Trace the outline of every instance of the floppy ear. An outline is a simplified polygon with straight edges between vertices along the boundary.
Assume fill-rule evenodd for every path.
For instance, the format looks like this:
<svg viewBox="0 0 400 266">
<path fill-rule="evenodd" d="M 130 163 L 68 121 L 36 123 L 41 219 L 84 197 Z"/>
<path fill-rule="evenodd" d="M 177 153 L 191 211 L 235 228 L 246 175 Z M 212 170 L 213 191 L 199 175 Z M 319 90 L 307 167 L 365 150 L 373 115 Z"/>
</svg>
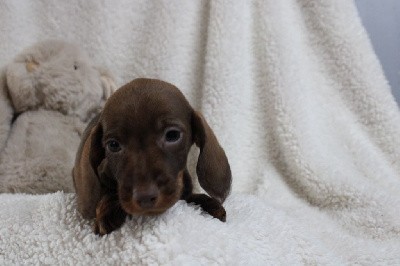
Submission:
<svg viewBox="0 0 400 266">
<path fill-rule="evenodd" d="M 218 142 L 216 137 L 202 115 L 198 112 L 194 111 L 192 115 L 192 125 L 193 139 L 196 145 L 200 148 L 200 152 L 197 164 L 196 170 L 201 187 L 211 196 L 216 199 L 221 203 L 226 199 L 230 191 L 231 185 L 231 172 L 229 163 L 224 151 Z"/>
<path fill-rule="evenodd" d="M 99 173 L 98 169 L 101 163 L 105 157 L 105 151 L 103 147 L 102 146 L 102 138 L 103 132 L 101 124 L 98 122 L 93 128 L 91 134 L 91 144 L 90 148 L 89 159 L 92 169 L 93 169 L 95 174 L 99 177 Z"/>
<path fill-rule="evenodd" d="M 94 218 L 96 214 L 96 207 L 102 196 L 102 190 L 98 173 L 99 166 L 104 157 L 104 152 L 101 144 L 102 132 L 102 128 L 99 121 L 100 114 L 95 117 L 92 120 L 86 128 L 83 134 L 81 143 L 77 153 L 76 161 L 73 172 L 74 183 L 77 196 L 77 200 L 79 212 L 86 218 Z"/>
</svg>

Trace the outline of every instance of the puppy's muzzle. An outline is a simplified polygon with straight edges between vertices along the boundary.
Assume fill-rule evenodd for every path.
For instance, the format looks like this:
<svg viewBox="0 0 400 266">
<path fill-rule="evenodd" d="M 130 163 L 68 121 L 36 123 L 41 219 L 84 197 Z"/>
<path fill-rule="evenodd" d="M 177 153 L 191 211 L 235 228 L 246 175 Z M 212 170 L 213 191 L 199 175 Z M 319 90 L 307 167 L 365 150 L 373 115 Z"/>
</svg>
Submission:
<svg viewBox="0 0 400 266">
<path fill-rule="evenodd" d="M 157 201 L 159 193 L 157 188 L 155 186 L 151 186 L 146 188 L 135 189 L 132 196 L 132 200 L 136 202 L 136 204 L 142 208 L 143 209 L 150 209 L 154 207 Z"/>
</svg>

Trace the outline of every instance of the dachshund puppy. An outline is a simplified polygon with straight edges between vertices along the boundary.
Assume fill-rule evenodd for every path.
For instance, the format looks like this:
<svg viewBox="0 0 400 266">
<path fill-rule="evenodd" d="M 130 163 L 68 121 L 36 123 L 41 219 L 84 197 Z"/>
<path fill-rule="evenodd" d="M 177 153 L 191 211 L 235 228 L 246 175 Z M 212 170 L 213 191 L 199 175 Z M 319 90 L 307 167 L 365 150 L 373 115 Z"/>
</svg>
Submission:
<svg viewBox="0 0 400 266">
<path fill-rule="evenodd" d="M 118 229 L 129 215 L 154 215 L 162 213 L 181 199 L 201 206 L 203 210 L 221 221 L 226 221 L 226 212 L 222 205 L 231 190 L 231 170 L 225 153 L 219 144 L 213 132 L 201 114 L 194 111 L 182 93 L 173 85 L 159 80 L 147 79 L 137 79 L 120 88 L 108 99 L 102 112 L 90 122 L 83 135 L 72 174 L 77 195 L 78 211 L 87 219 L 95 218 L 95 233 L 103 235 Z M 196 169 L 200 185 L 209 195 L 192 193 L 192 181 L 186 167 L 188 152 L 193 143 L 199 147 L 200 152 Z"/>
</svg>

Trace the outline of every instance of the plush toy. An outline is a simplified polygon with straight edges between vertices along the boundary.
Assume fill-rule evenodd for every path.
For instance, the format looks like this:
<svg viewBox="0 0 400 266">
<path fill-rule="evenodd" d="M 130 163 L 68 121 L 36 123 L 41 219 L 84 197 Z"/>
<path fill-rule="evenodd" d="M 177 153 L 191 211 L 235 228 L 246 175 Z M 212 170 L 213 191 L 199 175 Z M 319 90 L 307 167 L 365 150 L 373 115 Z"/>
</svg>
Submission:
<svg viewBox="0 0 400 266">
<path fill-rule="evenodd" d="M 27 48 L 2 70 L 0 81 L 0 192 L 46 193 L 61 190 L 68 192 L 73 191 L 71 172 L 81 135 L 88 120 L 99 112 L 107 99 L 115 89 L 115 82 L 111 75 L 106 70 L 93 66 L 91 60 L 83 51 L 73 44 L 61 41 L 45 41 Z"/>
</svg>

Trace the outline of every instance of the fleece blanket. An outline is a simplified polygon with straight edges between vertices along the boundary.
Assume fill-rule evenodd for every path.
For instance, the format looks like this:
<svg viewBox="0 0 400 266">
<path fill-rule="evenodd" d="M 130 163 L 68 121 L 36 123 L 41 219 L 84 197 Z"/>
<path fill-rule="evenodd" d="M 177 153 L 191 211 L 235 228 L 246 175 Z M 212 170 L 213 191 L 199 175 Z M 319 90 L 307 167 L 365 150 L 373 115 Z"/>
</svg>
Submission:
<svg viewBox="0 0 400 266">
<path fill-rule="evenodd" d="M 0 2 L 0 63 L 5 64 L 24 47 L 45 38 L 60 38 L 75 42 L 83 47 L 102 64 L 113 71 L 120 85 L 137 77 L 161 78 L 177 85 L 195 107 L 203 112 L 227 153 L 233 173 L 233 190 L 226 202 L 227 222 L 223 223 L 211 218 L 196 207 L 179 202 L 164 214 L 156 217 L 133 217 L 121 229 L 101 238 L 91 233 L 91 221 L 84 221 L 76 211 L 74 194 L 57 193 L 37 196 L 17 194 L 0 194 L 0 264 L 89 264 L 242 265 L 350 264 L 371 265 L 400 264 L 400 113 L 352 1 L 345 0 L 168 1 L 23 1 Z"/>
</svg>

